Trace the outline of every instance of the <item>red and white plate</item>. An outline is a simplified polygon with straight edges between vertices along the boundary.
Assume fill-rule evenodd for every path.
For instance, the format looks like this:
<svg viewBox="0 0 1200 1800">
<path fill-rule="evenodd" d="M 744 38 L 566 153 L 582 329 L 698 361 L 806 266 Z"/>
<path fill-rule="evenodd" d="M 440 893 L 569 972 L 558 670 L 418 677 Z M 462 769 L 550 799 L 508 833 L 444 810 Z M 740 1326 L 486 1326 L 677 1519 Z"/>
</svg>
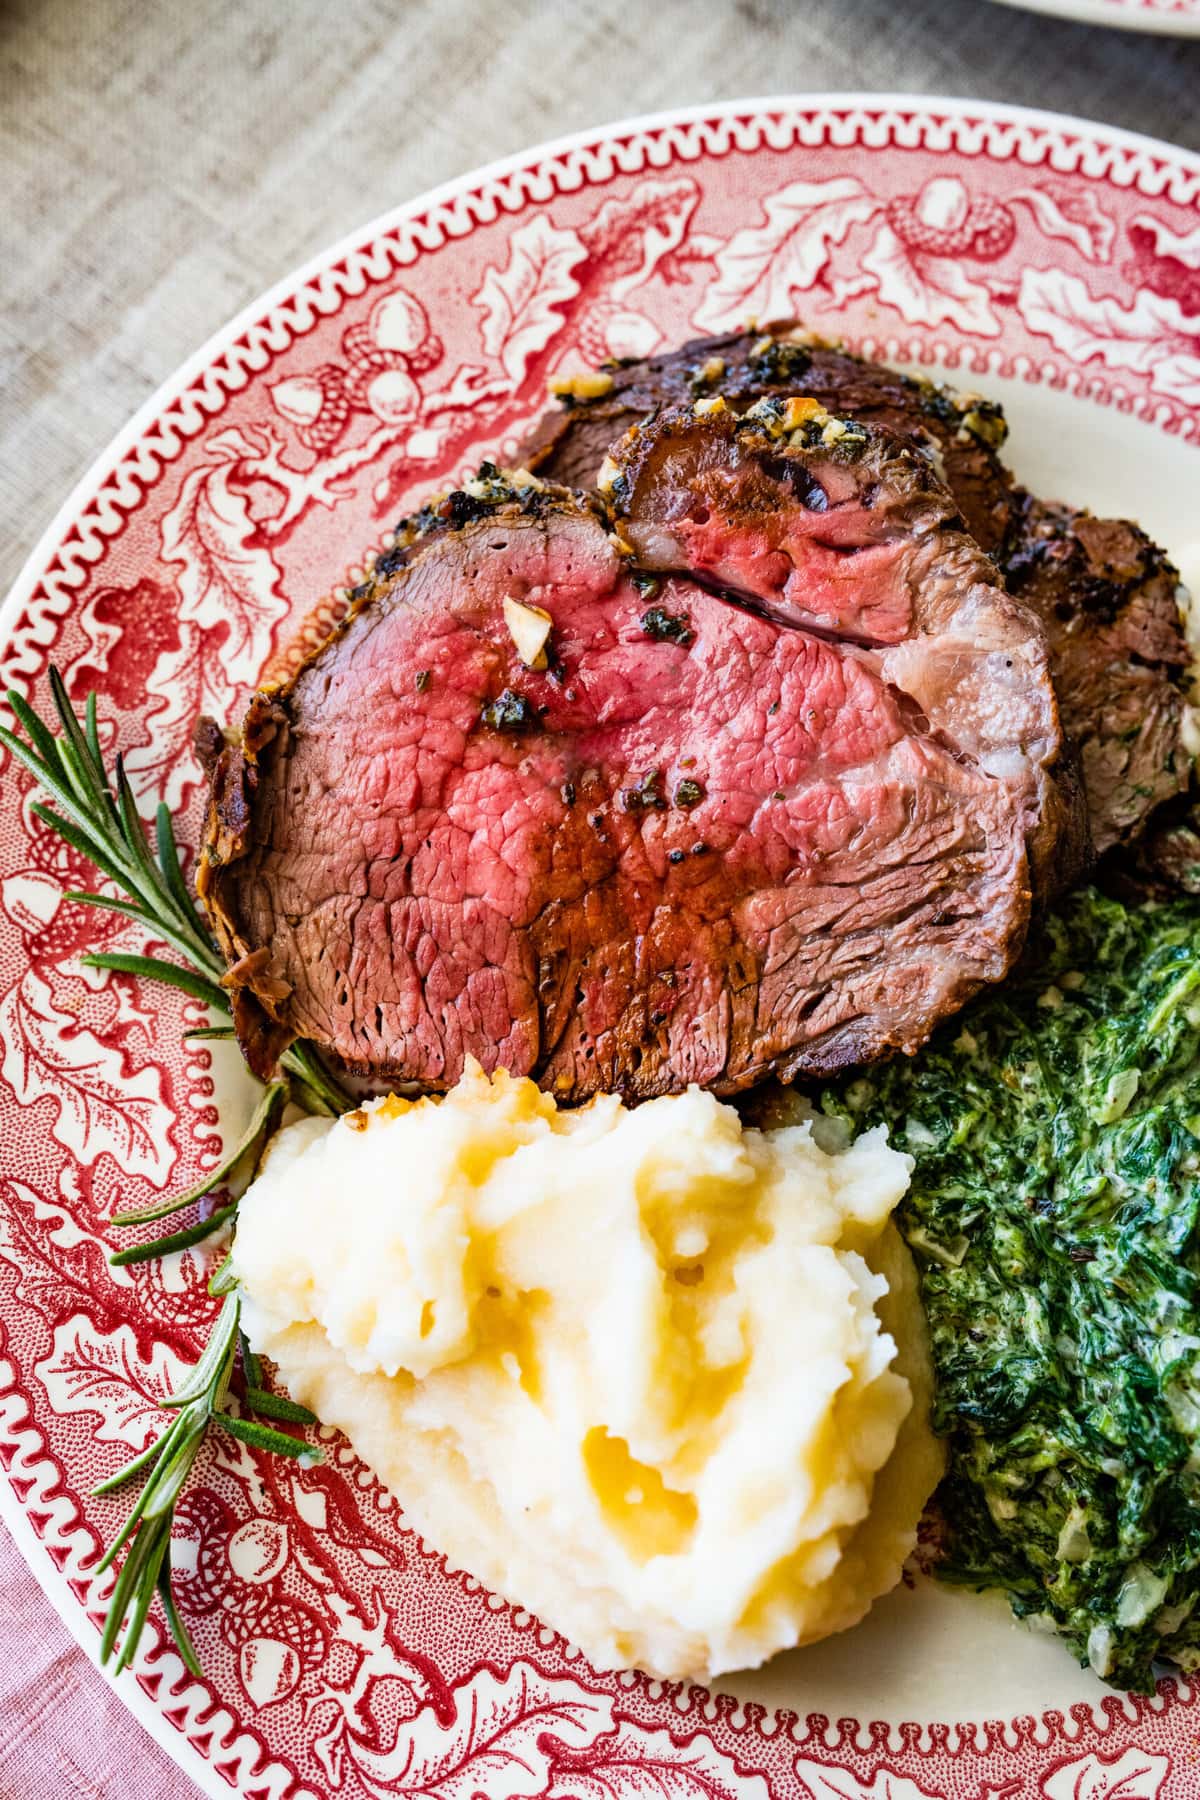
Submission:
<svg viewBox="0 0 1200 1800">
<path fill-rule="evenodd" d="M 999 0 L 1002 4 L 1078 22 L 1165 35 L 1184 36 L 1200 36 L 1200 0 Z"/>
<path fill-rule="evenodd" d="M 315 599 L 360 578 L 363 555 L 410 502 L 517 438 L 555 370 L 788 314 L 886 357 L 946 368 L 1009 407 L 1015 467 L 1042 491 L 1136 515 L 1186 563 L 1197 562 L 1200 404 L 1200 157 L 1086 123 L 975 103 L 843 97 L 733 104 L 630 122 L 539 149 L 461 180 L 376 222 L 283 283 L 220 334 L 139 414 L 72 496 L 34 554 L 3 615 L 3 682 L 43 701 L 51 661 L 77 696 L 98 688 L 103 739 L 122 747 L 144 810 L 164 795 L 195 843 L 202 799 L 189 733 L 199 710 L 235 719 L 269 656 Z M 122 1687 L 131 1707 L 209 1796 L 325 1800 L 401 1795 L 592 1800 L 1193 1800 L 1200 1787 L 1200 1700 L 1185 1680 L 1165 1680 L 1152 1700 L 1117 1697 L 992 1602 L 925 1586 L 900 1590 L 859 1630 L 730 1682 L 718 1693 L 595 1671 L 556 1634 L 444 1563 L 341 1441 L 321 1469 L 300 1473 L 227 1441 L 209 1448 L 180 1510 L 174 1583 L 207 1675 L 193 1681 L 157 1625 Z M 86 912 L 63 897 L 85 872 L 33 816 L 25 775 L 7 763 L 0 783 L 0 1510 L 77 1639 L 94 1653 L 110 1578 L 92 1575 L 125 1501 L 87 1493 L 162 1429 L 157 1401 L 206 1332 L 211 1254 L 111 1271 L 111 1213 L 181 1188 L 209 1166 L 249 1103 L 235 1057 L 180 1041 L 197 1008 L 171 991 L 82 969 L 79 951 L 98 942 L 141 949 L 119 917 Z"/>
</svg>

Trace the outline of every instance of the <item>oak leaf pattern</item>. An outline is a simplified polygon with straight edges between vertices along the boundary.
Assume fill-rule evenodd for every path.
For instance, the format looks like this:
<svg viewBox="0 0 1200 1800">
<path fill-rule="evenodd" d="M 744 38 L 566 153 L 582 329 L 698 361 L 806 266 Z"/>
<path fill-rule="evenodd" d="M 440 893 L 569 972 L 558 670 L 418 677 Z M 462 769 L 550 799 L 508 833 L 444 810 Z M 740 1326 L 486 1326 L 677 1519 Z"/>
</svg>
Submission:
<svg viewBox="0 0 1200 1800">
<path fill-rule="evenodd" d="M 731 1759 L 717 1748 L 704 1732 L 691 1733 L 681 1744 L 666 1729 L 649 1729 L 625 1722 L 611 1738 L 605 1738 L 576 1756 L 559 1755 L 545 1800 L 770 1800 L 770 1791 L 762 1775 L 740 1775 Z"/>
<path fill-rule="evenodd" d="M 513 232 L 508 243 L 508 259 L 504 267 L 490 266 L 484 270 L 482 282 L 471 302 L 483 312 L 482 337 L 486 351 L 498 360 L 514 387 L 519 386 L 532 359 L 563 326 L 561 308 L 579 292 L 579 283 L 572 272 L 588 252 L 576 230 L 555 226 L 541 213 Z"/>
<path fill-rule="evenodd" d="M 520 1660 L 502 1676 L 485 1666 L 453 1689 L 454 1717 L 445 1725 L 432 1705 L 424 1705 L 413 1717 L 400 1723 L 391 1747 L 382 1751 L 356 1738 L 343 1739 L 343 1751 L 368 1793 L 382 1800 L 400 1795 L 429 1800 L 473 1800 L 480 1794 L 503 1794 L 506 1800 L 530 1800 L 547 1792 L 554 1752 L 585 1747 L 612 1728 L 612 1699 L 569 1678 L 547 1676 L 530 1664 Z"/>
<path fill-rule="evenodd" d="M 185 475 L 177 500 L 160 525 L 163 564 L 177 566 L 179 642 L 161 652 L 146 682 L 148 740 L 130 750 L 125 760 L 136 794 L 161 796 L 174 812 L 180 808 L 199 774 L 190 739 L 196 718 L 206 712 L 223 721 L 231 717 L 242 694 L 256 684 L 270 651 L 275 628 L 288 612 L 278 566 L 264 544 L 261 524 L 252 511 L 248 482 L 257 475 L 273 482 L 270 443 L 259 434 L 231 428 L 208 439 L 205 451 L 216 458 Z"/>
<path fill-rule="evenodd" d="M 0 1181 L 0 1259 L 15 1271 L 14 1294 L 18 1302 L 35 1310 L 51 1326 L 86 1305 L 94 1312 L 113 1290 L 112 1275 L 99 1242 L 77 1227 L 61 1203 L 47 1201 L 30 1186 L 18 1180 Z"/>
<path fill-rule="evenodd" d="M 262 457 L 262 444 L 233 427 L 210 438 L 206 450 L 222 459 L 187 475 L 174 506 L 161 523 L 162 560 L 179 566 L 180 617 L 204 629 L 227 628 L 223 661 L 230 681 L 254 682 L 261 667 L 264 643 L 268 643 L 275 624 L 287 614 L 288 602 L 280 590 L 281 573 L 273 558 L 258 540 L 258 524 L 252 514 L 244 480 Z"/>
<path fill-rule="evenodd" d="M 1190 270 L 1200 272 L 1200 226 L 1181 234 L 1174 231 L 1163 221 L 1151 215 L 1139 214 L 1130 220 L 1131 237 L 1139 231 L 1149 239 L 1157 256 L 1171 258 Z"/>
<path fill-rule="evenodd" d="M 164 1344 L 155 1345 L 148 1359 L 140 1354 L 133 1329 L 123 1324 L 110 1331 L 102 1331 L 88 1314 L 78 1314 L 56 1325 L 51 1353 L 33 1366 L 56 1413 L 87 1413 L 100 1420 L 93 1433 L 99 1442 L 123 1444 L 138 1453 L 163 1431 L 166 1418 L 159 1400 L 181 1377 L 185 1366 Z"/>
<path fill-rule="evenodd" d="M 112 1042 L 105 1042 L 56 1005 L 50 986 L 31 968 L 0 1001 L 0 1075 L 23 1107 L 50 1098 L 58 1109 L 50 1130 L 55 1140 L 85 1167 L 107 1153 L 127 1175 L 142 1178 L 162 1190 L 177 1160 L 174 1111 L 164 1098 L 162 1069 L 152 1063 L 132 1070 L 123 1051 Z"/>
<path fill-rule="evenodd" d="M 989 288 L 969 275 L 956 258 L 910 249 L 889 225 L 883 224 L 862 261 L 863 270 L 873 278 L 880 301 L 898 311 L 907 323 L 933 327 L 948 324 L 970 335 L 997 337 L 1003 328 L 993 309 Z"/>
<path fill-rule="evenodd" d="M 1098 362 L 1106 368 L 1134 372 L 1148 377 L 1151 389 L 1191 405 L 1200 405 L 1200 317 L 1187 317 L 1176 299 L 1143 288 L 1129 307 L 1113 296 L 1093 296 L 1082 279 L 1059 271 L 1026 268 L 1022 273 L 1017 305 L 1029 330 L 1048 339 L 1076 363 Z"/>
<path fill-rule="evenodd" d="M 1167 1757 L 1131 1747 L 1113 1760 L 1093 1752 L 1060 1765 L 1042 1780 L 1041 1791 L 1046 1800 L 1158 1800 L 1171 1766 Z"/>
<path fill-rule="evenodd" d="M 804 1800 L 945 1800 L 943 1793 L 920 1786 L 914 1780 L 883 1766 L 868 1780 L 843 1767 L 823 1764 L 804 1758 L 796 1758 L 793 1766 L 800 1780 Z"/>
<path fill-rule="evenodd" d="M 1088 261 L 1111 262 L 1117 227 L 1115 219 L 1100 203 L 1092 191 L 1051 183 L 1037 183 L 1028 188 L 1018 190 L 1007 197 L 1009 206 L 1020 203 L 1028 208 L 1044 236 L 1070 242 Z"/>
<path fill-rule="evenodd" d="M 791 315 L 799 295 L 812 289 L 826 270 L 833 247 L 843 242 L 853 227 L 874 217 L 881 205 L 856 177 L 845 176 L 821 182 L 795 181 L 766 199 L 763 206 L 764 222 L 739 231 L 713 255 L 717 273 L 693 319 L 698 329 L 716 332 L 736 330 L 754 318 L 764 323 Z"/>
</svg>

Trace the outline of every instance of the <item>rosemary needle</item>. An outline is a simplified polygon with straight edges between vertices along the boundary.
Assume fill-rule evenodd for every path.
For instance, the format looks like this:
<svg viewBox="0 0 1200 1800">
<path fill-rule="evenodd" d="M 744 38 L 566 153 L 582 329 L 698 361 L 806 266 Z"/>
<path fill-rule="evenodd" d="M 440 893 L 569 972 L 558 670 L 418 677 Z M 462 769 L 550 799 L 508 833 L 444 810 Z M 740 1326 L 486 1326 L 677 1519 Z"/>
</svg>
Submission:
<svg viewBox="0 0 1200 1800">
<path fill-rule="evenodd" d="M 127 1266 L 158 1258 L 174 1252 L 194 1246 L 214 1234 L 234 1218 L 239 1202 L 233 1201 L 198 1223 L 141 1245 L 135 1245 L 114 1253 L 108 1258 L 112 1267 Z"/>
<path fill-rule="evenodd" d="M 7 697 L 19 731 L 0 726 L 0 745 L 28 770 L 46 797 L 32 807 L 36 816 L 111 882 L 119 895 L 72 889 L 70 900 L 120 915 L 178 953 L 183 964 L 123 951 L 94 952 L 80 959 L 89 966 L 172 985 L 226 1020 L 231 1010 L 222 955 L 186 885 L 170 813 L 165 804 L 156 806 L 152 843 L 140 817 L 127 771 L 119 755 L 110 774 L 104 766 L 96 696 L 90 693 L 78 718 L 59 670 L 48 672 L 56 730 L 16 691 Z M 223 1299 L 204 1351 L 163 1405 L 174 1415 L 161 1437 L 93 1491 L 103 1496 L 140 1477 L 141 1491 L 97 1567 L 100 1574 L 125 1550 L 110 1600 L 101 1645 L 101 1661 L 111 1658 L 123 1629 L 117 1671 L 132 1660 L 155 1595 L 160 1599 L 169 1629 L 187 1670 L 199 1677 L 200 1665 L 170 1588 L 170 1543 L 173 1512 L 208 1430 L 214 1423 L 256 1450 L 316 1462 L 322 1454 L 303 1440 L 226 1411 L 224 1404 L 240 1342 L 249 1409 L 285 1423 L 310 1424 L 313 1414 L 263 1388 L 261 1369 L 241 1334 L 236 1278 L 228 1257 L 210 1284 L 210 1293 Z M 173 1201 L 116 1215 L 115 1225 L 144 1223 L 185 1209 L 216 1188 L 244 1177 L 289 1099 L 313 1112 L 338 1116 L 353 1105 L 310 1044 L 298 1040 L 283 1054 L 279 1078 L 266 1086 L 246 1130 L 216 1168 Z M 116 1252 L 110 1262 L 123 1267 L 196 1245 L 235 1220 L 238 1202 L 235 1198 L 205 1219 L 144 1244 Z M 232 1036 L 231 1025 L 197 1027 L 187 1037 Z"/>
<path fill-rule="evenodd" d="M 239 1172 L 239 1165 L 250 1163 L 252 1155 L 271 1134 L 281 1114 L 288 1095 L 288 1083 L 276 1081 L 266 1088 L 243 1134 L 217 1166 L 182 1194 L 151 1207 L 120 1212 L 114 1215 L 112 1223 L 119 1227 L 149 1223 L 177 1212 L 196 1202 L 217 1187 L 230 1181 Z"/>
<path fill-rule="evenodd" d="M 276 1395 L 257 1386 L 246 1386 L 246 1403 L 257 1414 L 282 1421 L 307 1425 L 318 1423 L 316 1415 L 308 1409 L 285 1397 Z"/>
<path fill-rule="evenodd" d="M 248 1388 L 261 1389 L 263 1385 L 263 1377 L 260 1361 L 253 1351 L 243 1332 L 239 1328 L 239 1344 L 243 1373 Z"/>
<path fill-rule="evenodd" d="M 323 1461 L 322 1453 L 306 1442 L 248 1420 L 222 1413 L 216 1416 L 220 1426 L 231 1435 L 254 1447 L 298 1459 L 308 1459 L 312 1462 Z"/>
</svg>

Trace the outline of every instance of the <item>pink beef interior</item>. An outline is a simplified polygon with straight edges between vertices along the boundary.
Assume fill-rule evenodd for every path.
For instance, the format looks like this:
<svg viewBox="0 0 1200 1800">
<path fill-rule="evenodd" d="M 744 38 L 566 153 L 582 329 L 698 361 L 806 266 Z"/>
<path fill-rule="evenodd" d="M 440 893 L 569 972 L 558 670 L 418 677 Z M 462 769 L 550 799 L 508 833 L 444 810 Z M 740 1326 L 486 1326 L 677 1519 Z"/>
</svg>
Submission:
<svg viewBox="0 0 1200 1800">
<path fill-rule="evenodd" d="M 242 971 L 238 1018 L 252 1058 L 293 1033 L 312 1039 L 354 1072 L 438 1089 L 456 1081 L 466 1056 L 528 1074 L 572 1100 L 609 1088 L 644 1097 L 698 1082 L 728 1094 L 772 1071 L 818 1073 L 922 1043 L 936 1020 L 1007 968 L 1022 938 L 1030 900 L 1025 838 L 1038 803 L 1035 762 L 1020 742 L 1002 751 L 1024 778 L 994 769 L 996 718 L 980 723 L 968 680 L 937 674 L 941 638 L 931 629 L 921 698 L 895 680 L 885 658 L 913 645 L 913 619 L 949 619 L 944 570 L 913 592 L 912 526 L 865 499 L 889 473 L 890 448 L 870 471 L 812 468 L 844 511 L 810 511 L 811 532 L 771 520 L 766 537 L 788 546 L 775 617 L 766 617 L 682 577 L 636 579 L 599 518 L 567 497 L 509 504 L 431 537 L 278 697 L 259 697 L 247 726 L 245 756 L 230 752 L 218 784 L 206 890 L 226 951 Z M 697 520 L 682 553 L 699 571 L 752 589 L 749 572 L 773 570 L 771 547 Z M 550 668 L 540 673 L 522 665 L 503 619 L 506 595 L 546 609 L 553 619 Z M 954 591 L 985 637 L 994 624 L 974 565 Z M 1035 628 L 1021 624 L 1036 653 L 1024 675 L 1049 696 Z M 861 589 L 839 572 L 849 551 L 868 573 Z M 855 642 L 831 635 L 858 603 Z M 1053 737 L 1053 700 L 1040 725 Z"/>
</svg>

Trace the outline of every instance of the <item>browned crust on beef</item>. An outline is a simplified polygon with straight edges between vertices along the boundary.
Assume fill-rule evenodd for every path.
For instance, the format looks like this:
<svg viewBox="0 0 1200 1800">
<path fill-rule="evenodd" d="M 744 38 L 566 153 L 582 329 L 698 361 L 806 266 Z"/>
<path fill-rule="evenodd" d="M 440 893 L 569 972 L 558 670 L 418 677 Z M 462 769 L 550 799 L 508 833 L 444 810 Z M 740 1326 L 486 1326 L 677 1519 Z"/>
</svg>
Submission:
<svg viewBox="0 0 1200 1800">
<path fill-rule="evenodd" d="M 587 486 L 616 435 L 641 418 L 704 392 L 721 392 L 735 410 L 744 410 L 765 394 L 809 393 L 835 412 L 872 421 L 929 449 L 954 494 L 968 529 L 985 550 L 997 557 L 1008 586 L 1042 618 L 1059 670 L 1060 699 L 1068 745 L 1057 798 L 1059 848 L 1038 864 L 1038 890 L 1045 899 L 1079 879 L 1087 867 L 1089 830 L 1098 851 L 1133 841 L 1155 808 L 1187 784 L 1189 759 L 1180 745 L 1179 671 L 1188 661 L 1174 590 L 1177 577 L 1162 551 L 1128 521 L 1099 520 L 1078 509 L 1040 502 L 1016 485 L 997 454 L 1006 432 L 999 408 L 934 381 L 915 379 L 809 338 L 787 322 L 755 332 L 693 341 L 674 352 L 612 369 L 612 388 L 601 398 L 550 411 L 536 424 L 520 453 L 532 466 L 555 478 Z M 1079 793 L 1083 792 L 1089 819 L 1079 817 Z M 1141 732 L 1129 737 L 1136 716 L 1144 719 Z"/>
<path fill-rule="evenodd" d="M 612 387 L 603 397 L 553 408 L 537 422 L 517 453 L 519 462 L 550 479 L 581 489 L 593 488 L 607 450 L 631 425 L 662 408 L 670 408 L 718 393 L 738 412 L 769 395 L 811 395 L 835 414 L 858 419 L 903 438 L 911 438 L 939 453 L 942 470 L 970 532 L 985 550 L 992 551 L 1004 537 L 1010 476 L 995 453 L 1006 432 L 1001 411 L 987 402 L 957 396 L 951 389 L 866 361 L 840 346 L 812 338 L 789 320 L 762 329 L 692 340 L 677 349 L 642 361 L 608 366 Z"/>
<path fill-rule="evenodd" d="M 1140 836 L 1152 812 L 1187 786 L 1190 762 L 1181 740 L 1189 659 L 1177 599 L 1180 576 L 1163 551 L 1131 521 L 1097 518 L 1085 511 L 1045 502 L 1017 489 L 1000 561 L 1009 588 L 1036 611 L 1046 629 L 1065 729 L 1076 744 L 1089 805 L 1095 849 L 1099 856 Z"/>
<path fill-rule="evenodd" d="M 664 605 L 693 609 L 696 647 L 649 632 L 643 598 L 592 509 L 562 493 L 534 489 L 432 517 L 404 535 L 403 554 L 366 584 L 349 614 L 287 684 L 254 698 L 240 744 L 217 758 L 200 888 L 227 960 L 237 1030 L 252 1066 L 265 1075 L 293 1033 L 332 1051 L 353 1074 L 436 1089 L 457 1079 L 464 1049 L 536 1076 L 566 1099 L 612 1088 L 635 1098 L 675 1090 L 692 1078 L 731 1094 L 771 1073 L 823 1073 L 921 1043 L 936 1021 L 1007 970 L 1023 939 L 1031 897 L 1024 841 L 1037 802 L 1015 796 L 981 766 L 993 740 L 959 701 L 962 732 L 935 692 L 932 723 L 874 653 L 772 626 L 689 582 L 666 579 Z M 721 680 L 743 665 L 741 695 L 758 707 L 777 658 L 812 661 L 797 693 L 863 689 L 866 720 L 895 716 L 860 770 L 852 708 L 792 796 L 753 789 L 745 828 L 727 813 L 724 787 L 684 797 L 695 757 L 655 785 L 641 763 L 594 761 L 545 782 L 536 759 L 571 751 L 574 684 L 597 676 L 595 645 L 621 645 L 611 707 L 598 690 L 581 729 L 601 744 L 631 678 L 645 705 L 672 702 L 675 728 L 700 731 L 701 758 L 756 756 L 778 731 L 799 731 L 802 714 L 776 707 L 726 740 Z M 989 584 L 987 562 L 955 525 L 953 505 L 922 458 L 876 434 L 853 477 L 872 506 L 896 511 L 889 527 L 899 544 L 923 534 L 911 578 L 964 590 L 982 631 L 1023 633 L 1028 681 L 1045 698 L 1041 734 L 1051 755 L 1057 728 L 1040 637 L 1017 605 Z M 387 856 L 367 846 L 372 832 L 443 831 L 449 820 L 437 770 L 460 771 L 460 741 L 475 773 L 494 768 L 505 822 L 492 849 L 507 858 L 511 808 L 542 807 L 515 868 L 520 891 L 438 937 L 445 882 L 437 867 L 413 877 L 421 842 Z M 496 595 L 522 563 L 517 548 L 566 531 L 566 586 L 593 563 L 602 571 L 579 642 L 542 676 L 516 669 L 496 633 Z M 411 670 L 384 694 L 401 729 L 375 719 L 372 681 L 444 600 L 453 632 L 483 576 L 491 590 L 487 684 L 477 697 L 455 687 L 477 640 L 457 637 L 444 689 Z M 391 1017 L 434 1004 L 427 982 L 381 990 L 368 958 L 403 953 L 419 971 L 427 938 L 433 973 L 492 932 L 505 940 L 482 970 L 486 1000 L 451 981 L 434 1053 L 389 1052 Z M 425 691 L 454 714 L 440 719 L 427 746 L 436 765 L 410 819 L 389 793 L 383 815 L 330 781 L 343 766 L 365 781 L 354 734 L 384 761 L 411 730 L 426 733 Z M 318 753 L 332 684 L 356 670 L 367 698 L 331 715 L 353 729 L 326 770 Z M 528 695 L 525 736 L 489 738 L 488 708 L 514 686 Z M 295 819 L 307 830 L 314 807 L 324 821 L 302 868 L 273 875 Z M 394 894 L 401 911 L 366 939 L 355 939 L 359 909 Z M 309 951 L 318 924 L 321 946 L 342 934 L 327 981 Z M 489 895 L 481 864 L 452 896 Z M 324 871 L 325 856 L 346 857 L 351 886 Z M 804 799 L 820 781 L 833 782 L 814 813 Z M 843 794 L 834 776 L 848 755 L 854 782 Z M 358 889 L 360 837 L 369 885 Z M 345 1005 L 363 1014 L 345 1036 Z M 850 808 L 844 830 L 828 805 Z M 641 704 L 630 715 L 641 743 Z"/>
<path fill-rule="evenodd" d="M 1143 839 L 1135 846 L 1133 855 L 1119 852 L 1109 859 L 1103 874 L 1123 897 L 1139 903 L 1148 897 L 1166 899 L 1183 895 L 1200 898 L 1200 792 L 1195 783 L 1185 792 L 1166 804 L 1155 814 Z"/>
<path fill-rule="evenodd" d="M 269 949 L 251 946 L 242 935 L 225 873 L 251 851 L 258 750 L 273 739 L 284 715 L 272 694 L 261 692 L 253 696 L 243 724 L 241 743 L 232 745 L 222 739 L 219 751 L 210 733 L 206 733 L 206 746 L 213 755 L 209 766 L 210 792 L 205 839 L 197 871 L 197 888 L 229 966 L 222 984 L 229 991 L 235 1030 L 250 1068 L 267 1080 L 295 1034 L 286 1019 L 287 986 L 271 974 Z"/>
</svg>

